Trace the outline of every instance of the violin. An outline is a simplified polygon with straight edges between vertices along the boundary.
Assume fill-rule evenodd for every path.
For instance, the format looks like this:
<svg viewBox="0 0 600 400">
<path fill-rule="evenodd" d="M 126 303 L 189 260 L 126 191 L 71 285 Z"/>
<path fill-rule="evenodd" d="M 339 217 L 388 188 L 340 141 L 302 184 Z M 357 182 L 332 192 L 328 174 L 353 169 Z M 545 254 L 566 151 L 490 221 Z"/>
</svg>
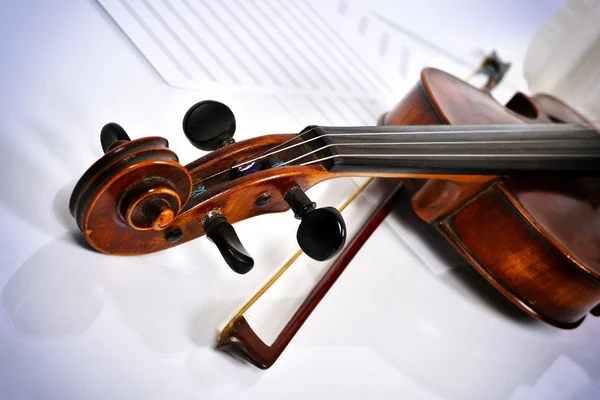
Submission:
<svg viewBox="0 0 600 400">
<path fill-rule="evenodd" d="M 255 264 L 235 232 L 234 223 L 265 214 L 292 210 L 300 223 L 296 240 L 310 258 L 327 261 L 340 252 L 346 241 L 346 227 L 340 212 L 332 207 L 317 208 L 304 191 L 321 182 L 340 177 L 381 177 L 402 179 L 411 196 L 412 206 L 421 219 L 432 225 L 499 291 L 530 315 L 558 328 L 575 329 L 600 300 L 600 135 L 588 121 L 566 105 L 548 95 L 529 96 L 519 93 L 504 107 L 488 93 L 438 69 L 425 68 L 419 81 L 397 106 L 379 119 L 378 126 L 350 127 L 309 126 L 298 134 L 273 134 L 236 142 L 233 138 L 236 125 L 232 111 L 221 103 L 206 101 L 194 105 L 184 117 L 183 131 L 194 146 L 212 152 L 183 167 L 165 138 L 151 137 L 131 140 L 121 126 L 111 123 L 102 128 L 101 143 L 106 154 L 90 167 L 75 186 L 70 201 L 70 211 L 89 244 L 100 252 L 118 255 L 139 255 L 165 250 L 205 235 L 215 243 L 228 265 L 237 273 L 246 274 Z M 238 347 L 237 354 L 248 354 L 249 349 Z M 384 208 L 389 210 L 393 202 L 387 201 Z"/>
</svg>

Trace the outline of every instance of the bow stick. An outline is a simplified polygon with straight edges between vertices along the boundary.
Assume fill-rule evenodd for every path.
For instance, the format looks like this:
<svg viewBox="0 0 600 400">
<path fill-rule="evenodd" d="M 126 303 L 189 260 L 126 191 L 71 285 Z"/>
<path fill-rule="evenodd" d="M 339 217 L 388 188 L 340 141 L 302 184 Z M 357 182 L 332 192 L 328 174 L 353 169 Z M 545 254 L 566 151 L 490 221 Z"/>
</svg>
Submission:
<svg viewBox="0 0 600 400">
<path fill-rule="evenodd" d="M 236 315 L 229 323 L 219 337 L 217 349 L 226 351 L 239 357 L 262 369 L 267 369 L 275 362 L 308 318 L 370 236 L 392 210 L 403 188 L 403 183 L 399 183 L 386 198 L 367 219 L 328 270 L 309 294 L 275 340 L 271 346 L 266 345 L 252 329 L 244 317 L 244 313 L 260 296 L 255 295 Z M 263 294 L 302 252 L 299 251 L 273 276 L 257 294 Z M 369 180 L 356 191 L 340 210 L 344 208 L 372 181 Z"/>
</svg>

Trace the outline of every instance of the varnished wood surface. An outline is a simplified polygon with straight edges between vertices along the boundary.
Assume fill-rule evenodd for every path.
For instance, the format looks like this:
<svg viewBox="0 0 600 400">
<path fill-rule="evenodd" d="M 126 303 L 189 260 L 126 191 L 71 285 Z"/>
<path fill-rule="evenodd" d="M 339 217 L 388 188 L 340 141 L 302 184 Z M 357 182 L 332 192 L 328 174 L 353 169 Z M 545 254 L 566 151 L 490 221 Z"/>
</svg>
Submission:
<svg viewBox="0 0 600 400">
<path fill-rule="evenodd" d="M 575 328 L 595 304 L 600 303 L 599 280 L 600 225 L 599 178 L 574 178 L 566 182 L 550 178 L 544 182 L 529 178 L 503 179 L 502 192 L 508 202 L 514 204 L 514 208 L 496 207 L 495 219 L 490 219 L 484 206 L 476 208 L 479 212 L 462 215 L 468 207 L 475 207 L 487 197 L 477 196 L 500 178 L 482 177 L 480 181 L 458 183 L 450 181 L 431 180 L 413 182 L 413 207 L 421 218 L 436 225 L 473 266 L 497 288 L 520 307 L 535 317 L 562 328 Z M 547 122 L 550 118 L 544 114 L 543 101 L 550 102 L 549 97 L 539 96 L 543 102 L 534 103 L 536 114 L 522 118 L 513 110 L 506 109 L 487 94 L 455 78 L 448 79 L 447 74 L 437 70 L 426 70 L 422 74 L 422 86 L 417 85 L 399 105 L 381 120 L 385 124 L 439 123 L 462 124 L 502 124 Z M 578 113 L 560 108 L 561 103 L 552 100 L 552 112 L 567 118 Z M 514 277 L 523 276 L 517 285 L 503 274 L 509 266 Z M 499 241 L 511 251 L 495 251 L 494 243 Z M 532 266 L 543 270 L 543 276 L 532 273 Z M 544 297 L 548 302 L 540 302 L 533 294 Z M 461 222 L 461 229 L 454 229 L 455 220 Z M 474 252 L 483 253 L 487 257 L 475 257 Z M 564 122 L 582 122 L 575 117 Z M 502 222 L 510 225 L 496 231 Z M 427 95 L 419 96 L 419 90 L 423 90 Z M 495 236 L 487 235 L 487 231 L 495 232 Z"/>
<path fill-rule="evenodd" d="M 549 177 L 531 182 L 522 179 L 514 178 L 506 182 L 507 189 L 512 193 L 516 203 L 526 210 L 525 214 L 544 236 L 550 242 L 562 253 L 566 255 L 583 270 L 600 281 L 600 178 L 576 178 L 568 180 L 556 180 Z"/>
<path fill-rule="evenodd" d="M 88 242 L 97 249 L 110 254 L 129 255 L 144 254 L 166 249 L 204 235 L 201 220 L 209 211 L 219 211 L 231 224 L 263 214 L 286 211 L 289 207 L 282 197 L 286 191 L 297 185 L 305 190 L 327 179 L 349 176 L 376 176 L 405 178 L 413 194 L 412 202 L 415 210 L 422 219 L 435 225 L 490 282 L 521 307 L 538 318 L 560 327 L 575 327 L 594 305 L 600 303 L 600 294 L 597 289 L 600 266 L 597 240 L 600 215 L 597 178 L 578 178 L 567 184 L 547 185 L 534 179 L 481 176 L 450 175 L 442 172 L 431 174 L 349 172 L 333 173 L 320 163 L 304 166 L 287 166 L 262 170 L 243 176 L 234 176 L 236 164 L 264 153 L 276 145 L 298 144 L 285 150 L 287 160 L 310 152 L 311 147 L 292 135 L 270 135 L 237 143 L 214 152 L 185 167 L 177 163 L 176 157 L 159 138 L 139 148 L 138 141 L 122 144 L 93 166 L 84 176 L 74 191 L 71 208 Z M 383 124 L 407 125 L 458 124 L 462 125 L 534 123 L 550 119 L 542 111 L 542 102 L 534 104 L 541 110 L 525 118 L 499 104 L 489 95 L 439 70 L 424 69 L 420 81 L 396 107 L 382 118 Z M 127 223 L 127 212 L 140 197 L 153 206 L 156 199 L 147 192 L 176 193 L 164 199 L 169 204 L 158 211 L 150 207 L 141 224 L 159 228 L 142 230 Z M 506 202 L 500 206 L 491 203 L 486 193 L 493 184 L 493 193 L 500 192 Z M 166 240 L 172 229 L 182 230 L 181 238 L 177 243 Z M 171 217 L 169 210 L 176 216 L 164 230 L 161 221 L 150 220 L 158 215 L 164 220 Z M 270 202 L 258 205 L 255 200 L 265 193 L 270 193 Z M 494 251 L 494 241 L 500 241 L 505 251 Z M 487 239 L 486 231 L 494 233 L 492 242 Z M 503 275 L 508 268 L 512 272 L 510 277 Z M 557 114 L 557 103 L 553 102 L 553 112 Z M 515 285 L 516 275 L 523 278 Z"/>
<path fill-rule="evenodd" d="M 577 265 L 570 263 L 564 255 L 541 237 L 538 231 L 512 203 L 509 197 L 510 193 L 497 184 L 486 190 L 457 213 L 443 222 L 440 227 L 447 237 L 470 262 L 503 293 L 528 312 L 556 326 L 564 328 L 572 328 L 578 326 L 587 312 L 597 304 L 600 293 L 600 285 L 590 276 L 582 272 Z"/>
</svg>

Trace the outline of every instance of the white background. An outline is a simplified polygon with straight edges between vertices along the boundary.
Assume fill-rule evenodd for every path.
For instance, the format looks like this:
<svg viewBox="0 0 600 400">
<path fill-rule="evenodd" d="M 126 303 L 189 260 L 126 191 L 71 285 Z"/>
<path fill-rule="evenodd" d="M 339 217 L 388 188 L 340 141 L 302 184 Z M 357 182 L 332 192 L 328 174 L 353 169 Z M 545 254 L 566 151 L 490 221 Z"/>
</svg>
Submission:
<svg viewBox="0 0 600 400">
<path fill-rule="evenodd" d="M 575 331 L 561 331 L 542 324 L 521 313 L 465 265 L 446 255 L 448 248 L 412 219 L 402 206 L 371 238 L 277 363 L 269 371 L 261 371 L 213 350 L 217 333 L 229 316 L 295 251 L 294 234 L 297 223 L 289 213 L 246 221 L 235 227 L 245 245 L 255 257 L 256 266 L 250 274 L 238 277 L 229 270 L 212 244 L 204 238 L 156 255 L 128 258 L 101 255 L 85 247 L 66 205 L 76 179 L 102 154 L 97 134 L 104 123 L 117 120 L 133 136 L 165 135 L 184 165 L 200 156 L 180 132 L 181 117 L 192 103 L 207 98 L 223 101 L 236 112 L 239 139 L 275 132 L 299 132 L 304 120 L 290 112 L 282 95 L 214 87 L 209 90 L 175 88 L 167 85 L 99 4 L 93 1 L 4 1 L 0 6 L 0 133 L 1 219 L 0 286 L 0 399 L 56 398 L 298 398 L 488 398 L 599 398 L 600 392 L 599 321 L 589 318 Z M 527 90 L 520 73 L 527 44 L 538 27 L 561 3 L 556 1 L 433 1 L 369 2 L 369 7 L 458 57 L 472 61 L 494 48 L 513 63 L 508 85 Z M 253 316 L 253 324 L 267 332 L 276 331 L 297 302 L 326 266 L 304 260 Z M 352 180 L 317 187 L 311 194 L 320 204 L 337 204 L 356 187 Z M 446 264 L 433 267 L 405 241 L 407 233 L 423 239 Z M 352 230 L 372 201 L 363 197 L 346 217 Z M 322 2 L 324 14 L 336 8 L 340 2 Z M 375 187 L 370 199 L 381 195 Z M 350 2 L 360 8 L 368 3 Z"/>
</svg>

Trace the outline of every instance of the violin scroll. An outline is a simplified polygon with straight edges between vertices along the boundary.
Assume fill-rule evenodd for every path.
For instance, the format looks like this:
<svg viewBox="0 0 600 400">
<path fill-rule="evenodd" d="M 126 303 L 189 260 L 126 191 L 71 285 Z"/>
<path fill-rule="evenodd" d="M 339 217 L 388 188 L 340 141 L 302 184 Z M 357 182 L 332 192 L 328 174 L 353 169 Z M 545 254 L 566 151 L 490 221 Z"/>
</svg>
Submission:
<svg viewBox="0 0 600 400">
<path fill-rule="evenodd" d="M 98 250 L 105 252 L 114 251 L 103 246 L 106 231 L 101 228 L 109 220 L 116 225 L 136 231 L 163 230 L 173 222 L 190 196 L 192 179 L 186 168 L 179 164 L 177 155 L 169 149 L 167 140 L 160 137 L 149 137 L 131 141 L 122 127 L 114 123 L 106 124 L 101 133 L 101 143 L 106 154 L 90 167 L 76 185 L 70 200 L 70 210 L 89 243 Z"/>
<path fill-rule="evenodd" d="M 301 191 L 332 177 L 321 164 L 284 166 L 277 157 L 268 155 L 274 147 L 280 150 L 276 152 L 284 161 L 308 155 L 307 160 L 316 159 L 310 146 L 304 144 L 301 136 L 292 134 L 267 136 L 235 143 L 232 137 L 235 130 L 235 119 L 229 107 L 215 101 L 202 101 L 191 107 L 183 121 L 184 132 L 192 144 L 201 149 L 214 151 L 185 166 L 181 165 L 175 153 L 169 149 L 167 139 L 160 137 L 149 137 L 131 140 L 123 128 L 115 123 L 106 124 L 99 135 L 105 155 L 86 171 L 75 187 L 70 200 L 70 209 L 86 239 L 95 249 L 110 254 L 127 255 L 144 254 L 169 248 L 205 235 L 217 246 L 227 264 L 237 273 L 244 274 L 252 269 L 254 262 L 236 234 L 233 224 L 245 219 L 264 214 L 289 210 L 290 205 L 283 196 L 295 186 Z M 338 252 L 345 242 L 345 225 L 338 211 L 331 208 L 313 209 L 300 213 L 303 220 L 299 230 L 298 239 L 309 256 L 319 260 L 326 260 Z M 328 235 L 326 242 L 320 239 L 325 231 Z"/>
</svg>

